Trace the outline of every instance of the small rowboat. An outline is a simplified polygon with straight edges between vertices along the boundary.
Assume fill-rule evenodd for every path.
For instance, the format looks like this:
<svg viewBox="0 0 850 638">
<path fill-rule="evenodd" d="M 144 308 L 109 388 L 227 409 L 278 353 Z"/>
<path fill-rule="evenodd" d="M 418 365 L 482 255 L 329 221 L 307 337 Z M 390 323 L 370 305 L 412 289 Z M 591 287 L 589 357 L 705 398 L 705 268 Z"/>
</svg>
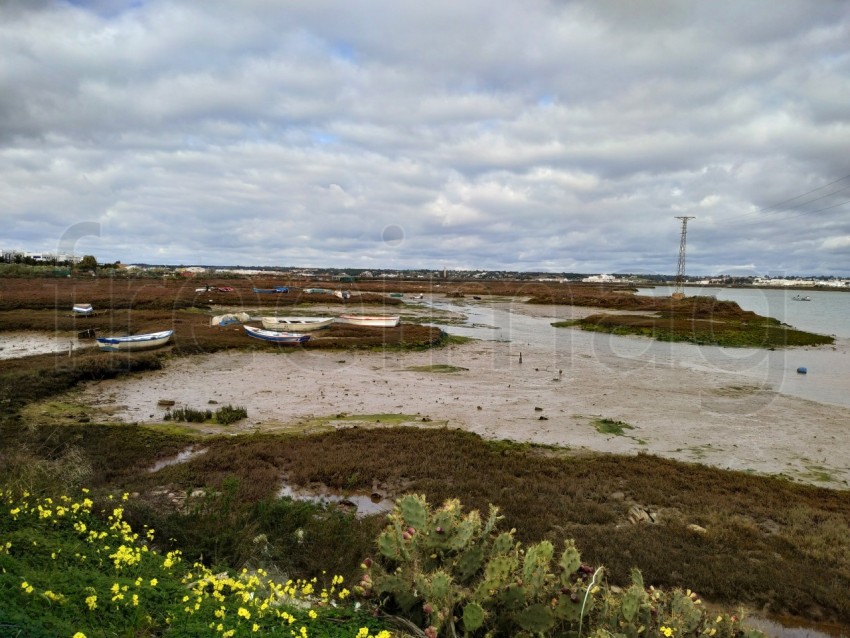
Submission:
<svg viewBox="0 0 850 638">
<path fill-rule="evenodd" d="M 80 315 L 87 316 L 93 314 L 93 306 L 90 304 L 85 304 L 82 303 L 78 304 L 74 304 L 72 310 L 75 315 Z"/>
<path fill-rule="evenodd" d="M 334 317 L 261 317 L 263 328 L 271 330 L 294 332 L 304 332 L 318 330 L 326 327 L 334 322 Z"/>
<path fill-rule="evenodd" d="M 359 326 L 384 327 L 394 327 L 399 325 L 401 316 L 375 315 L 376 316 L 361 315 L 343 314 L 336 318 L 337 323 Z"/>
<path fill-rule="evenodd" d="M 174 331 L 172 330 L 161 331 L 161 332 L 119 337 L 107 337 L 97 338 L 96 340 L 100 349 L 106 351 L 130 351 L 157 347 L 163 345 L 168 342 Z"/>
<path fill-rule="evenodd" d="M 246 325 L 243 327 L 248 335 L 258 339 L 280 344 L 293 345 L 304 343 L 310 339 L 311 335 L 287 332 L 281 332 L 266 330 Z"/>
</svg>

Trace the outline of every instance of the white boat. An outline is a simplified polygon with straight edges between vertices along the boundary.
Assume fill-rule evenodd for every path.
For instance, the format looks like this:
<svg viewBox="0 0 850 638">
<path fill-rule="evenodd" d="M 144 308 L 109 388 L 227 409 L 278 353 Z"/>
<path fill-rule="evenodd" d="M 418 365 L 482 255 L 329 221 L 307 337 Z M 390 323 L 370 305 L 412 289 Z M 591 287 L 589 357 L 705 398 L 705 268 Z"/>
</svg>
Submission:
<svg viewBox="0 0 850 638">
<path fill-rule="evenodd" d="M 263 327 L 268 330 L 272 330 L 294 332 L 304 332 L 318 330 L 331 325 L 334 321 L 334 317 L 276 317 L 266 316 L 261 318 Z"/>
<path fill-rule="evenodd" d="M 174 332 L 173 329 L 159 332 L 128 336 L 116 337 L 107 337 L 97 338 L 96 340 L 101 350 L 108 351 L 131 351 L 157 347 L 163 345 L 168 342 Z"/>
<path fill-rule="evenodd" d="M 293 345 L 307 342 L 310 338 L 310 335 L 304 334 L 266 330 L 246 325 L 243 328 L 249 336 L 266 341 L 280 344 Z"/>
<path fill-rule="evenodd" d="M 798 294 L 792 298 L 793 300 L 804 301 L 811 301 L 811 298 L 808 296 L 802 296 Z"/>
<path fill-rule="evenodd" d="M 233 313 L 222 315 L 212 317 L 210 325 L 213 326 L 224 326 L 236 323 L 243 323 L 250 320 L 248 313 L 242 312 L 240 313 Z"/>
<path fill-rule="evenodd" d="M 74 314 L 79 315 L 89 315 L 93 314 L 93 306 L 90 304 L 85 304 L 82 303 L 78 304 L 74 304 L 72 310 Z"/>
<path fill-rule="evenodd" d="M 383 327 L 394 327 L 399 325 L 401 316 L 375 315 L 371 316 L 367 315 L 363 315 L 343 314 L 336 318 L 337 323 L 360 326 Z"/>
</svg>

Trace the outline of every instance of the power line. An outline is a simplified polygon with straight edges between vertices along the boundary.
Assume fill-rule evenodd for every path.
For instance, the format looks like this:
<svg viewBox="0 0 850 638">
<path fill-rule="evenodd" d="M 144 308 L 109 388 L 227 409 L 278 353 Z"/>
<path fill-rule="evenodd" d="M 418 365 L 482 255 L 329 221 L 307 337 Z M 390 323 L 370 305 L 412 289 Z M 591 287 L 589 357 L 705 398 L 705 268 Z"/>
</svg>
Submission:
<svg viewBox="0 0 850 638">
<path fill-rule="evenodd" d="M 850 174 L 848 174 L 831 182 L 797 196 L 784 200 L 772 205 L 760 209 L 755 213 L 763 212 L 767 212 L 789 202 L 799 199 L 827 187 L 850 178 Z M 839 192 L 846 189 L 848 187 L 845 187 L 834 192 Z M 829 194 L 822 196 L 824 197 L 829 196 Z"/>
<path fill-rule="evenodd" d="M 833 196 L 850 188 L 850 184 L 815 198 L 786 208 L 778 208 L 783 204 L 799 199 L 806 196 L 850 178 L 849 174 L 820 187 L 813 189 L 802 194 L 779 202 L 770 206 L 763 207 L 757 210 L 741 214 L 737 216 L 738 219 L 771 212 L 780 213 L 792 210 L 798 209 L 802 206 L 806 206 L 822 199 Z M 810 211 L 803 211 L 786 219 L 820 212 L 838 207 L 848 203 L 850 200 L 846 200 L 837 204 Z"/>
</svg>

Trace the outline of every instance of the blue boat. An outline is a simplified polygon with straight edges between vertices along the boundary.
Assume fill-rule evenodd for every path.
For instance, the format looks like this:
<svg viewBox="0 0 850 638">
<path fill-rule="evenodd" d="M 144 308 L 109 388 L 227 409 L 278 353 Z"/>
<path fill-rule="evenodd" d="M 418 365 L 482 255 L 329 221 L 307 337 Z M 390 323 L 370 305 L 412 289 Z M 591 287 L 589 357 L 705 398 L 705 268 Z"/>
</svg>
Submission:
<svg viewBox="0 0 850 638">
<path fill-rule="evenodd" d="M 253 288 L 253 292 L 259 294 L 276 294 L 282 291 L 277 288 L 268 288 L 270 289 L 262 288 L 257 288 Z"/>
<path fill-rule="evenodd" d="M 800 374 L 807 374 L 807 368 L 805 367 L 798 367 L 797 369 L 797 373 Z"/>
</svg>

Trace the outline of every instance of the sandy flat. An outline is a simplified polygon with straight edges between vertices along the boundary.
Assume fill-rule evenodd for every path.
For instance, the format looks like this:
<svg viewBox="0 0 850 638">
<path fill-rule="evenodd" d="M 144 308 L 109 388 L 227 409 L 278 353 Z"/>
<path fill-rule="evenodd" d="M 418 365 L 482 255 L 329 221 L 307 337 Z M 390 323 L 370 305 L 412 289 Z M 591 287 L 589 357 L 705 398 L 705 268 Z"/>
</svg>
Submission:
<svg viewBox="0 0 850 638">
<path fill-rule="evenodd" d="M 561 445 L 577 449 L 633 454 L 641 451 L 682 460 L 759 473 L 784 474 L 797 480 L 840 489 L 850 487 L 850 408 L 807 400 L 779 393 L 770 383 L 757 383 L 712 365 L 680 365 L 666 361 L 626 359 L 591 348 L 579 339 L 568 352 L 518 341 L 477 341 L 430 351 L 396 353 L 295 351 L 287 353 L 223 353 L 173 360 L 164 370 L 123 379 L 88 384 L 83 391 L 83 402 L 111 406 L 118 418 L 130 422 L 159 422 L 165 410 L 156 403 L 165 398 L 189 407 L 206 408 L 209 401 L 247 407 L 249 418 L 233 428 L 249 430 L 339 415 L 407 414 L 411 423 L 431 423 L 470 430 L 484 437 Z M 510 311 L 551 319 L 576 317 L 600 310 L 512 304 Z M 632 427 L 621 435 L 601 434 L 594 423 L 600 418 L 621 421 Z M 445 374 L 420 369 L 438 364 L 463 369 Z"/>
</svg>

